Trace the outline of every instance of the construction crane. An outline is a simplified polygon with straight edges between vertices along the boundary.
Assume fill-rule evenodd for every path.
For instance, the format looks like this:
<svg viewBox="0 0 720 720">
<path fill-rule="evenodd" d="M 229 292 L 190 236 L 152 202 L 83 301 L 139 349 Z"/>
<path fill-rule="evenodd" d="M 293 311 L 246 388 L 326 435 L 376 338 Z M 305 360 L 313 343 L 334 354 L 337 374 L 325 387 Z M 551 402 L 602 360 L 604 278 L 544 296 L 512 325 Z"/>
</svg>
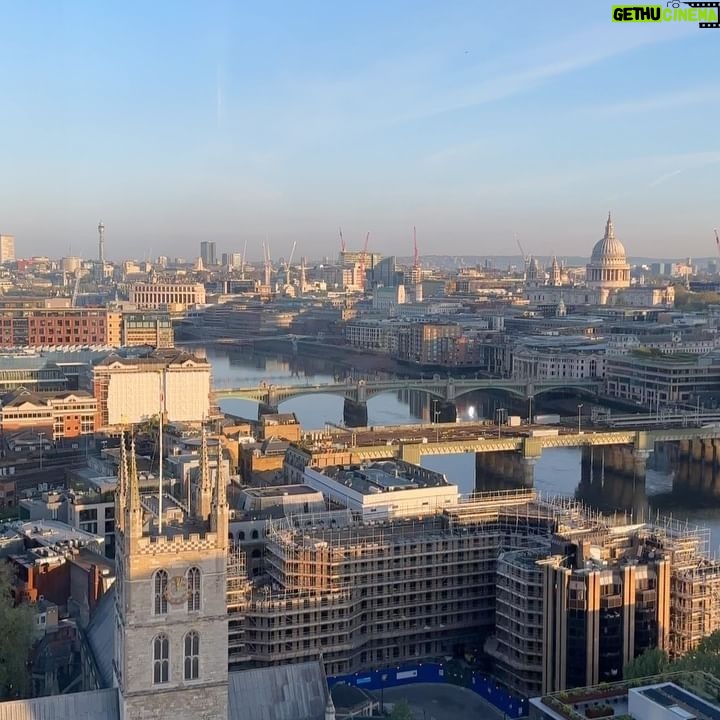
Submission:
<svg viewBox="0 0 720 720">
<path fill-rule="evenodd" d="M 264 276 L 264 286 L 269 287 L 271 283 L 271 263 L 270 254 L 269 239 L 262 242 L 263 252 Z"/>
<path fill-rule="evenodd" d="M 291 285 L 291 266 L 295 251 L 297 242 L 294 240 L 291 251 L 286 267 L 286 285 Z"/>
<path fill-rule="evenodd" d="M 340 226 L 339 231 L 341 253 L 345 253 L 346 249 L 346 245 L 344 240 L 342 230 Z"/>
<path fill-rule="evenodd" d="M 413 267 L 414 268 L 420 269 L 420 263 L 417 242 L 416 232 L 416 228 L 414 225 L 413 230 L 414 256 Z"/>
<path fill-rule="evenodd" d="M 528 259 L 526 254 L 517 236 L 517 234 L 514 235 L 516 243 L 520 251 L 523 262 L 526 268 L 528 263 Z"/>
<path fill-rule="evenodd" d="M 364 292 L 365 286 L 365 282 L 366 262 L 368 246 L 369 242 L 370 232 L 368 232 L 365 239 L 363 251 L 360 260 L 360 287 Z"/>
</svg>

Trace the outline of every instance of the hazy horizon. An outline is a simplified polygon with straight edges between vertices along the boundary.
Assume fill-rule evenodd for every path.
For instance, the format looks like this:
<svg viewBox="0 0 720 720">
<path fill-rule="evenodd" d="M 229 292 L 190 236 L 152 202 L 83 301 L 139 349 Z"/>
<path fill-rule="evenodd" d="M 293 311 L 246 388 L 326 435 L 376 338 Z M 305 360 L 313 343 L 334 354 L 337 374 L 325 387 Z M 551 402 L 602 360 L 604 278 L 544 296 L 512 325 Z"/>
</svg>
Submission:
<svg viewBox="0 0 720 720">
<path fill-rule="evenodd" d="M 4 95 L 4 172 L 0 181 L 0 232 L 15 235 L 17 256 L 97 256 L 97 222 L 105 222 L 107 259 L 198 256 L 201 240 L 215 240 L 218 252 L 241 252 L 246 241 L 250 262 L 261 258 L 261 242 L 268 236 L 273 257 L 287 256 L 297 240 L 296 257 L 319 258 L 338 254 L 340 225 L 349 248 L 361 249 L 366 231 L 371 231 L 370 251 L 411 256 L 414 224 L 421 255 L 513 255 L 516 233 L 527 255 L 589 256 L 612 209 L 617 234 L 631 257 L 711 257 L 715 251 L 713 228 L 719 225 L 716 188 L 720 187 L 720 152 L 715 128 L 720 92 L 715 74 L 720 31 L 699 28 L 696 23 L 612 23 L 610 2 L 550 5 L 521 0 L 509 4 L 468 2 L 268 3 L 93 3 L 81 0 L 55 3 L 6 3 L 1 10 L 6 61 L 0 69 Z"/>
</svg>

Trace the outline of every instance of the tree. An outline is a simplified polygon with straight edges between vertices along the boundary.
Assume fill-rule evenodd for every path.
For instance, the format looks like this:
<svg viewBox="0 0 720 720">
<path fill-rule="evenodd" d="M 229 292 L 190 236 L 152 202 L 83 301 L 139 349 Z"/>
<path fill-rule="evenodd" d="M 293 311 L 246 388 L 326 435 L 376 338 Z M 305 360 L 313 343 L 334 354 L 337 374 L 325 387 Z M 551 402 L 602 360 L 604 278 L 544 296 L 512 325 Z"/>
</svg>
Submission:
<svg viewBox="0 0 720 720">
<path fill-rule="evenodd" d="M 0 562 L 0 636 L 2 644 L 2 652 L 0 652 L 0 699 L 13 699 L 27 696 L 30 690 L 31 680 L 28 662 L 33 642 L 34 610 L 29 604 L 23 603 L 16 605 L 12 596 L 13 574 L 9 565 L 5 562 Z"/>
<path fill-rule="evenodd" d="M 630 679 L 646 677 L 666 672 L 691 671 L 702 671 L 720 677 L 720 631 L 715 631 L 701 640 L 696 648 L 680 658 L 670 661 L 665 653 L 655 648 L 647 650 L 624 667 L 623 672 L 624 679 Z"/>
<path fill-rule="evenodd" d="M 395 703 L 392 711 L 389 717 L 392 720 L 413 720 L 413 715 L 407 700 L 402 699 Z"/>
<path fill-rule="evenodd" d="M 641 678 L 659 674 L 663 672 L 668 668 L 669 662 L 669 658 L 665 652 L 657 648 L 652 648 L 645 651 L 623 667 L 623 679 L 628 679 Z"/>
</svg>

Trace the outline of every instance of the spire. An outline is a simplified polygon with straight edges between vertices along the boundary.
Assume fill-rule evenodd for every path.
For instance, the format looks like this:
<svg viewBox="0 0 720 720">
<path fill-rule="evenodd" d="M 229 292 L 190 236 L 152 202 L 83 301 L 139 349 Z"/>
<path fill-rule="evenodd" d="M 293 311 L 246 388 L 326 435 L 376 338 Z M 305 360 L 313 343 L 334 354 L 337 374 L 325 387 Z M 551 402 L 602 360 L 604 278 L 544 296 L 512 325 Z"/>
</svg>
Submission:
<svg viewBox="0 0 720 720">
<path fill-rule="evenodd" d="M 196 491 L 197 493 L 197 500 L 195 504 L 195 508 L 198 518 L 207 521 L 210 514 L 213 497 L 213 490 L 211 479 L 207 435 L 205 427 L 203 425 L 201 437 L 200 465 Z"/>
<path fill-rule="evenodd" d="M 122 430 L 120 437 L 120 450 L 118 472 L 118 477 L 116 489 L 119 504 L 119 508 L 124 508 L 126 503 L 127 497 L 128 470 L 127 461 L 127 455 L 125 441 L 125 434 Z"/>
<path fill-rule="evenodd" d="M 130 510 L 132 511 L 140 508 L 140 503 L 139 484 L 136 459 L 136 449 L 134 435 L 131 439 L 129 470 L 128 477 Z"/>
<path fill-rule="evenodd" d="M 218 547 L 226 547 L 228 535 L 228 523 L 229 517 L 227 499 L 227 482 L 223 468 L 222 448 L 218 437 L 217 467 L 216 480 L 213 491 L 213 498 L 210 516 L 210 529 L 216 533 Z"/>
<path fill-rule="evenodd" d="M 125 435 L 123 430 L 120 436 L 120 450 L 117 482 L 115 496 L 115 510 L 116 526 L 119 531 L 124 530 L 123 522 L 124 514 L 127 504 L 127 483 L 128 479 L 127 462 L 127 457 L 125 443 Z"/>
<path fill-rule="evenodd" d="M 125 508 L 123 523 L 124 525 L 123 529 L 126 535 L 129 540 L 127 550 L 130 553 L 135 552 L 137 548 L 136 541 L 142 536 L 143 530 L 143 511 L 140 500 L 139 483 L 136 460 L 136 450 L 134 436 L 131 436 L 129 467 L 127 471 L 127 502 Z"/>
<path fill-rule="evenodd" d="M 606 225 L 605 238 L 608 239 L 614 239 L 615 237 L 614 228 L 611 215 L 611 211 L 608 212 L 608 217 Z"/>
</svg>

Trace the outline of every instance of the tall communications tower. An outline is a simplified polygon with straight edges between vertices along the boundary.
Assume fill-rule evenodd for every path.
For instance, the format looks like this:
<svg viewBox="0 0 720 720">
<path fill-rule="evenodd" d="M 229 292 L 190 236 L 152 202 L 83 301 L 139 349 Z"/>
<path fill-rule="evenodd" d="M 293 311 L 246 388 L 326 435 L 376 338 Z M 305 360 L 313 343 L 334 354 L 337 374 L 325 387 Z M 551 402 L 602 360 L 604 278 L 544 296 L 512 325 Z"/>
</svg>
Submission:
<svg viewBox="0 0 720 720">
<path fill-rule="evenodd" d="M 99 241 L 99 256 L 100 274 L 102 275 L 104 272 L 105 259 L 104 252 L 104 234 L 105 226 L 101 220 L 98 225 Z"/>
</svg>

